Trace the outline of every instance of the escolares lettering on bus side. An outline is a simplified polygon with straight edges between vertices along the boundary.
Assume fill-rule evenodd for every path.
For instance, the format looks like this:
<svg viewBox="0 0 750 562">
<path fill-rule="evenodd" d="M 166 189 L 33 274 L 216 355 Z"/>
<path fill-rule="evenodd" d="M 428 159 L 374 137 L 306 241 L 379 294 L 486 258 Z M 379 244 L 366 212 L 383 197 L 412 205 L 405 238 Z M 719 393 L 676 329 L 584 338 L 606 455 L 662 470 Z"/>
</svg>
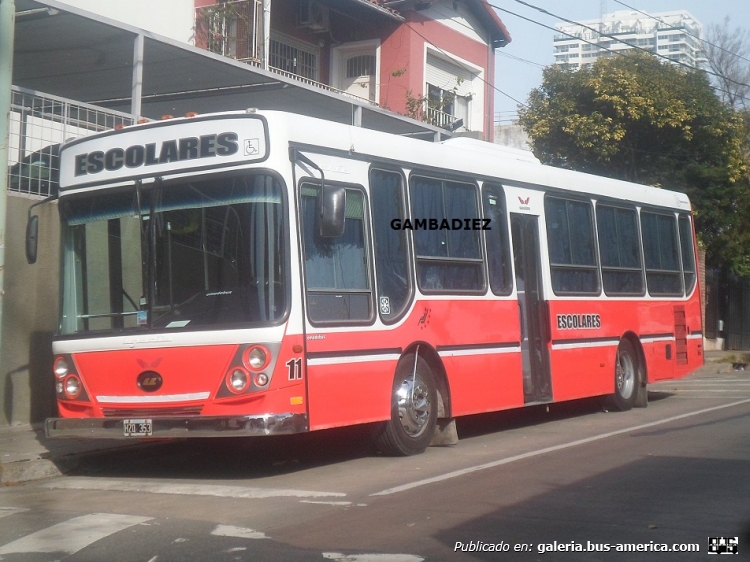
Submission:
<svg viewBox="0 0 750 562">
<path fill-rule="evenodd" d="M 103 171 L 115 171 L 125 167 L 132 169 L 146 166 L 221 156 L 230 156 L 239 152 L 238 133 L 230 132 L 174 139 L 162 141 L 160 145 L 156 143 L 150 143 L 125 147 L 115 147 L 105 151 L 96 151 L 75 155 L 75 175 L 80 176 L 99 173 Z"/>
<path fill-rule="evenodd" d="M 601 327 L 601 320 L 599 314 L 557 314 L 557 327 L 559 330 L 572 329 L 597 329 Z"/>
</svg>

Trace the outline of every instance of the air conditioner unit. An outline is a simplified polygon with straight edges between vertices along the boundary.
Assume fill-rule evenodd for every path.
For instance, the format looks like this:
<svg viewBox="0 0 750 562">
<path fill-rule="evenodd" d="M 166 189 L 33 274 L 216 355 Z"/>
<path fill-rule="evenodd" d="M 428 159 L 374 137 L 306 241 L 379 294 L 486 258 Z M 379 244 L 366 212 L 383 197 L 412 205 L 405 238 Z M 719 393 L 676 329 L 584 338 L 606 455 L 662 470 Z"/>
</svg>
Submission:
<svg viewBox="0 0 750 562">
<path fill-rule="evenodd" d="M 303 0 L 299 8 L 298 24 L 302 26 L 307 27 L 316 32 L 323 32 L 329 30 L 329 11 L 327 7 L 323 6 L 318 2 L 314 0 Z"/>
</svg>

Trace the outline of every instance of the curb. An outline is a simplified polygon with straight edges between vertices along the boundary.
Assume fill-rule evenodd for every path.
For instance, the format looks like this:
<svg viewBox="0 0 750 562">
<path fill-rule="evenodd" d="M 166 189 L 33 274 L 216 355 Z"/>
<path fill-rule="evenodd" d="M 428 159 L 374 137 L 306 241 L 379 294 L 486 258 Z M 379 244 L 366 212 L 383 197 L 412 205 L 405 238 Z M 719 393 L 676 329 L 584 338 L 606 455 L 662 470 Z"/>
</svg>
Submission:
<svg viewBox="0 0 750 562">
<path fill-rule="evenodd" d="M 139 443 L 124 443 L 120 445 L 111 445 L 77 453 L 71 453 L 53 458 L 40 458 L 26 459 L 13 462 L 0 463 L 0 487 L 17 485 L 37 480 L 61 476 L 66 474 L 76 469 L 87 459 L 128 449 L 135 449 L 155 446 L 175 440 L 166 440 L 162 443 L 149 442 Z"/>
<path fill-rule="evenodd" d="M 75 456 L 68 459 L 61 459 L 54 461 L 47 459 L 36 459 L 0 464 L 0 486 L 9 486 L 21 484 L 30 481 L 60 476 L 73 469 L 79 465 L 79 461 Z"/>
</svg>

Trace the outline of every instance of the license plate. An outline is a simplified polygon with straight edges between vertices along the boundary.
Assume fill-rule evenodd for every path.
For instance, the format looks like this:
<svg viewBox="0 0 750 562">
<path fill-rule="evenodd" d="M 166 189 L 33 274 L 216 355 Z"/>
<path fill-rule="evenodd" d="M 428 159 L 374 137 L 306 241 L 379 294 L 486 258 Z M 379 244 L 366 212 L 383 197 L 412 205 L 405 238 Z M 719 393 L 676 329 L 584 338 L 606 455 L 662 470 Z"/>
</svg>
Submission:
<svg viewBox="0 0 750 562">
<path fill-rule="evenodd" d="M 123 433 L 125 437 L 144 437 L 152 435 L 152 419 L 126 419 L 123 423 Z"/>
</svg>

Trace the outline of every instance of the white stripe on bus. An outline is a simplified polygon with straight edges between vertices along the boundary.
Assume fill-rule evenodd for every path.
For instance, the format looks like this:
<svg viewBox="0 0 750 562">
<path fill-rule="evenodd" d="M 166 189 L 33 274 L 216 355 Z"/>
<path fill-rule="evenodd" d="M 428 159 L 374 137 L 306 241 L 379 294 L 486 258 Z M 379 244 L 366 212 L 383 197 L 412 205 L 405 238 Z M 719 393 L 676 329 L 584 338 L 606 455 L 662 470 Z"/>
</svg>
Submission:
<svg viewBox="0 0 750 562">
<path fill-rule="evenodd" d="M 322 357 L 310 358 L 307 361 L 308 366 L 314 366 L 340 364 L 356 363 L 382 361 L 396 361 L 402 357 L 398 354 L 378 354 L 374 355 L 363 355 L 341 356 Z"/>
<path fill-rule="evenodd" d="M 438 351 L 438 355 L 441 357 L 468 356 L 475 355 L 489 355 L 509 353 L 517 353 L 521 351 L 521 346 L 515 346 L 513 347 L 492 347 L 471 349 L 471 348 L 464 349 L 446 350 Z"/>
<path fill-rule="evenodd" d="M 641 337 L 640 340 L 643 343 L 670 342 L 675 342 L 675 336 L 660 336 L 658 337 Z"/>
<path fill-rule="evenodd" d="M 619 345 L 619 341 L 613 340 L 609 340 L 605 341 L 578 342 L 564 343 L 552 343 L 552 350 L 558 350 L 582 348 L 609 347 L 616 347 Z"/>
<path fill-rule="evenodd" d="M 136 396 L 110 396 L 108 395 L 96 396 L 98 403 L 116 403 L 120 404 L 143 403 L 165 403 L 202 400 L 206 399 L 210 396 L 210 392 L 200 392 L 198 393 L 192 393 L 168 395 L 158 395 L 146 396 L 142 395 Z"/>
<path fill-rule="evenodd" d="M 68 340 L 60 340 L 53 342 L 53 354 L 78 353 L 96 351 L 109 351 L 135 349 L 186 347 L 214 345 L 236 345 L 241 342 L 256 343 L 268 343 L 279 342 L 283 339 L 285 324 L 281 326 L 243 329 L 184 331 L 176 331 L 163 333 L 143 335 L 132 335 L 105 337 L 96 337 Z"/>
</svg>

